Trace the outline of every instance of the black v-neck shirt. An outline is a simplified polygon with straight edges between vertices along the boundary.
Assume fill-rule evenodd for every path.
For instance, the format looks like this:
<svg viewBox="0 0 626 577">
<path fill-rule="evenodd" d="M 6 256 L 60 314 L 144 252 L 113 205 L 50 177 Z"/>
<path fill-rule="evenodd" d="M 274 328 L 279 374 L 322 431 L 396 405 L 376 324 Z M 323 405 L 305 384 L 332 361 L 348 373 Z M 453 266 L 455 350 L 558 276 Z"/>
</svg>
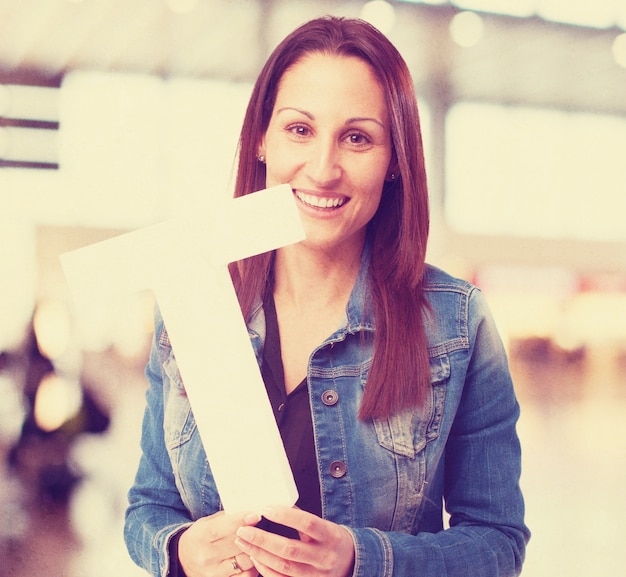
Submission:
<svg viewBox="0 0 626 577">
<path fill-rule="evenodd" d="M 263 353 L 262 374 L 268 395 L 292 471 L 299 495 L 297 506 L 318 516 L 322 515 L 320 487 L 308 388 L 306 377 L 288 396 L 285 389 L 284 374 L 280 345 L 279 326 L 273 296 L 269 290 L 264 302 L 266 324 L 266 336 Z"/>
</svg>

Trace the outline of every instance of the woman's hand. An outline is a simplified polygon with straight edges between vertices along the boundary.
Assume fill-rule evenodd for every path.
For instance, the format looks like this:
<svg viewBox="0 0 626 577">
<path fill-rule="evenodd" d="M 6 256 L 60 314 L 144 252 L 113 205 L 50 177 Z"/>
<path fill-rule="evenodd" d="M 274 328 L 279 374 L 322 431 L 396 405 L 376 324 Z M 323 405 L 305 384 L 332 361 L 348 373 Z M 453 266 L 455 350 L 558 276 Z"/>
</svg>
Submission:
<svg viewBox="0 0 626 577">
<path fill-rule="evenodd" d="M 199 519 L 181 535 L 178 546 L 178 557 L 187 577 L 229 577 L 233 575 L 241 575 L 241 577 L 257 577 L 258 573 L 248 555 L 242 552 L 240 548 L 235 544 L 236 532 L 239 528 L 257 524 L 262 518 L 256 514 L 226 514 L 222 511 L 213 515 Z"/>
<path fill-rule="evenodd" d="M 274 522 L 294 528 L 299 532 L 300 540 L 289 539 L 251 526 L 243 526 L 237 530 L 237 538 L 236 543 L 248 557 L 263 577 L 306 576 L 333 577 L 346 577 L 352 573 L 354 561 L 354 542 L 349 532 L 343 527 L 296 508 L 275 507 L 263 511 L 263 516 Z"/>
</svg>

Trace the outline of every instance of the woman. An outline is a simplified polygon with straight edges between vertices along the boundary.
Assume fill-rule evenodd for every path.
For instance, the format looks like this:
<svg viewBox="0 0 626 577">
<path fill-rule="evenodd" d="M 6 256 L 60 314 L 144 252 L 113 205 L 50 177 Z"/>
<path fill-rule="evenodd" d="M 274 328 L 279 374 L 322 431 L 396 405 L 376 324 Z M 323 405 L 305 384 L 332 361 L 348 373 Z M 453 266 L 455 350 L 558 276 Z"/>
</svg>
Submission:
<svg viewBox="0 0 626 577">
<path fill-rule="evenodd" d="M 514 426 L 519 413 L 503 348 L 479 290 L 424 263 L 428 228 L 427 191 L 417 107 L 411 77 L 401 56 L 382 34 L 362 21 L 324 17 L 301 26 L 276 47 L 256 82 L 242 129 L 236 196 L 286 182 L 291 185 L 306 233 L 306 241 L 235 264 L 231 272 L 301 497 L 296 506 L 224 515 L 184 394 L 171 407 L 169 389 L 182 386 L 163 322 L 157 315 L 156 336 L 147 372 L 150 382 L 142 441 L 143 454 L 127 513 L 125 537 L 133 559 L 155 576 L 277 575 L 480 577 L 519 575 L 529 534 L 523 522 L 523 500 L 519 489 L 520 449 Z M 443 530 L 443 500 L 450 515 L 450 529 Z"/>
</svg>

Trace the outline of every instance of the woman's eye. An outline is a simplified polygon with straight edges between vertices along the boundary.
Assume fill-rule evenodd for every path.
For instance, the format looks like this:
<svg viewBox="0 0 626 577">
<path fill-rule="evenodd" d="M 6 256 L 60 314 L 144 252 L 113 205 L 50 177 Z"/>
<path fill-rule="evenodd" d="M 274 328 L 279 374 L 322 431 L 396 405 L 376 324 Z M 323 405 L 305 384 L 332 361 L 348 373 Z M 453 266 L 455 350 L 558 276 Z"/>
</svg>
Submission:
<svg viewBox="0 0 626 577">
<path fill-rule="evenodd" d="M 350 144 L 360 146 L 370 144 L 371 140 L 365 135 L 357 132 L 358 133 L 350 133 L 346 139 Z"/>
<path fill-rule="evenodd" d="M 299 137 L 305 137 L 309 135 L 310 131 L 308 127 L 301 125 L 294 125 L 287 127 L 287 130 L 293 134 Z"/>
</svg>

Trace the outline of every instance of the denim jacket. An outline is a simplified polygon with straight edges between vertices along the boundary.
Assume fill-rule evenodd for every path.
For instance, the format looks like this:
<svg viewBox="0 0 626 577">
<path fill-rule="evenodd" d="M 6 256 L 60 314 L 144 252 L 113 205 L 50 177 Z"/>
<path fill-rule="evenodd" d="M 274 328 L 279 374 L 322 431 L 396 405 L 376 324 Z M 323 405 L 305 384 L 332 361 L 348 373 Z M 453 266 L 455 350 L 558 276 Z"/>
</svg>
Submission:
<svg viewBox="0 0 626 577">
<path fill-rule="evenodd" d="M 372 359 L 374 321 L 367 278 L 368 258 L 366 249 L 358 278 L 347 305 L 345 323 L 310 355 L 308 383 L 319 470 L 323 517 L 347 527 L 355 542 L 354 577 L 509 577 L 520 574 L 529 533 L 524 523 L 524 505 L 519 486 L 520 447 L 516 431 L 519 408 L 512 385 L 505 352 L 480 290 L 433 267 L 426 268 L 424 287 L 430 310 L 425 317 L 430 359 L 431 391 L 423 410 L 405 410 L 386 419 L 363 421 L 356 416 Z M 146 372 L 149 382 L 142 434 L 142 455 L 126 516 L 125 539 L 132 558 L 154 576 L 166 577 L 170 566 L 166 548 L 171 537 L 194 520 L 221 510 L 221 503 L 206 459 L 162 320 L 157 313 L 154 342 Z M 260 305 L 248 326 L 252 344 L 260 363 L 265 333 L 265 318 Z M 444 531 L 443 504 L 449 514 L 449 527 Z"/>
</svg>

